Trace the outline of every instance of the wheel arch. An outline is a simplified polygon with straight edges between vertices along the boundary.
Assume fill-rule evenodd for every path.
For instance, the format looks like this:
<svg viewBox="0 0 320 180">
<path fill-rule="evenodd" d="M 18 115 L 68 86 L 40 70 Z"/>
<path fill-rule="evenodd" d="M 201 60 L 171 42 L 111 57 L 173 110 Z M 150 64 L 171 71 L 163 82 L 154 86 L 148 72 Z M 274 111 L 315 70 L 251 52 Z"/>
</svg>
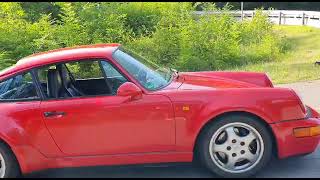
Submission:
<svg viewBox="0 0 320 180">
<path fill-rule="evenodd" d="M 193 147 L 194 159 L 193 159 L 194 161 L 197 157 L 197 150 L 198 144 L 202 136 L 204 131 L 213 123 L 216 121 L 214 120 L 232 115 L 243 115 L 255 118 L 256 120 L 260 122 L 265 126 L 267 130 L 270 134 L 272 139 L 273 145 L 273 154 L 275 154 L 277 158 L 278 156 L 278 147 L 276 137 L 274 132 L 273 131 L 272 127 L 268 124 L 266 120 L 265 120 L 261 117 L 251 112 L 245 111 L 231 111 L 227 112 L 224 112 L 217 115 L 211 118 L 201 127 L 195 139 Z"/>
</svg>

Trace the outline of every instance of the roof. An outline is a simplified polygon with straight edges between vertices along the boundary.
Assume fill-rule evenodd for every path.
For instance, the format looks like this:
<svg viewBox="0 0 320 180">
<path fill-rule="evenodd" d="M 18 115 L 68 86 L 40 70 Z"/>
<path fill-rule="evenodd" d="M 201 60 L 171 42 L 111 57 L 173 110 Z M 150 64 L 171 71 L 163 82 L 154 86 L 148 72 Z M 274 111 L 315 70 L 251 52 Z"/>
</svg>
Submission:
<svg viewBox="0 0 320 180">
<path fill-rule="evenodd" d="M 48 64 L 77 59 L 82 60 L 80 59 L 92 58 L 111 57 L 114 50 L 120 46 L 120 44 L 113 43 L 111 44 L 101 44 L 85 45 L 73 47 L 63 48 L 48 51 L 39 53 L 36 53 L 21 59 L 14 65 L 8 68 L 1 71 L 0 76 L 5 76 L 11 74 L 15 72 L 21 71 L 35 67 L 42 66 Z"/>
</svg>

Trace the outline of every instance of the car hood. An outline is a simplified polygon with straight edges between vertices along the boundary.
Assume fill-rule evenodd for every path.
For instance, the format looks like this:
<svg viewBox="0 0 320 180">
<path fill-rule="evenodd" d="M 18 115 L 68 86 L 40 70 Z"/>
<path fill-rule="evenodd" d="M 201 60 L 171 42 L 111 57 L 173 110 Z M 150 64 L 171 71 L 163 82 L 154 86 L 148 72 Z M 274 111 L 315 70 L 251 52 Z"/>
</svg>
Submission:
<svg viewBox="0 0 320 180">
<path fill-rule="evenodd" d="M 273 87 L 272 83 L 268 76 L 264 73 L 244 72 L 218 72 L 211 71 L 207 72 L 183 72 L 179 73 L 179 77 L 173 82 L 174 85 L 170 87 L 172 88 L 176 87 L 184 90 L 195 90 L 205 89 L 228 88 L 260 88 L 262 87 L 269 88 Z M 177 85 L 180 81 L 180 85 L 178 87 Z"/>
</svg>

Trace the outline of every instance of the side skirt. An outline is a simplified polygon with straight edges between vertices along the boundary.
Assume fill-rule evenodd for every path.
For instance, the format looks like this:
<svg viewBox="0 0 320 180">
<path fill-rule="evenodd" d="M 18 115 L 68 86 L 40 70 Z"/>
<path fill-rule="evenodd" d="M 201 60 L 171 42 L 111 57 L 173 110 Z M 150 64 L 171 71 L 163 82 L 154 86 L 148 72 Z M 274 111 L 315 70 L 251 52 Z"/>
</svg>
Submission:
<svg viewBox="0 0 320 180">
<path fill-rule="evenodd" d="M 47 166 L 40 169 L 35 169 L 31 172 L 24 172 L 27 174 L 38 171 L 49 169 L 69 168 L 76 167 L 104 166 L 134 165 L 138 165 L 140 164 L 148 166 L 160 166 L 165 164 L 176 163 L 181 163 L 192 162 L 193 156 L 193 152 L 162 152 L 160 153 L 143 153 L 135 154 L 113 155 L 86 156 L 67 157 L 59 158 L 47 158 L 43 163 Z"/>
</svg>

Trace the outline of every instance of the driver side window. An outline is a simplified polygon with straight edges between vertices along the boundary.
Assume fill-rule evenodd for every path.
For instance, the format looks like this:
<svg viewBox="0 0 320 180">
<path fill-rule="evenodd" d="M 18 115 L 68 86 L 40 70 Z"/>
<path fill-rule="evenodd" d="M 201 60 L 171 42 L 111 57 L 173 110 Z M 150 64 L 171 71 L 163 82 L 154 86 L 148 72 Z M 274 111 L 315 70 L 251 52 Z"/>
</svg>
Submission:
<svg viewBox="0 0 320 180">
<path fill-rule="evenodd" d="M 101 64 L 104 72 L 106 76 L 107 80 L 112 87 L 112 94 L 116 94 L 117 91 L 120 86 L 124 83 L 128 81 L 115 67 L 108 62 L 106 61 L 101 61 Z"/>
<path fill-rule="evenodd" d="M 93 59 L 92 60 L 88 59 L 89 60 L 83 59 L 85 60 L 72 61 L 64 63 L 52 64 L 38 69 L 37 73 L 43 92 L 47 98 L 52 99 L 58 99 L 62 98 L 64 99 L 74 97 L 99 96 L 100 95 L 111 95 L 111 89 L 105 80 L 102 69 L 100 68 L 100 64 L 99 60 Z"/>
<path fill-rule="evenodd" d="M 75 97 L 97 96 L 106 95 L 115 95 L 120 85 L 128 81 L 114 66 L 107 62 L 102 60 L 94 59 L 72 61 L 64 63 L 53 64 L 43 67 L 37 69 L 37 76 L 41 86 L 43 94 L 49 99 L 55 99 Z"/>
</svg>

